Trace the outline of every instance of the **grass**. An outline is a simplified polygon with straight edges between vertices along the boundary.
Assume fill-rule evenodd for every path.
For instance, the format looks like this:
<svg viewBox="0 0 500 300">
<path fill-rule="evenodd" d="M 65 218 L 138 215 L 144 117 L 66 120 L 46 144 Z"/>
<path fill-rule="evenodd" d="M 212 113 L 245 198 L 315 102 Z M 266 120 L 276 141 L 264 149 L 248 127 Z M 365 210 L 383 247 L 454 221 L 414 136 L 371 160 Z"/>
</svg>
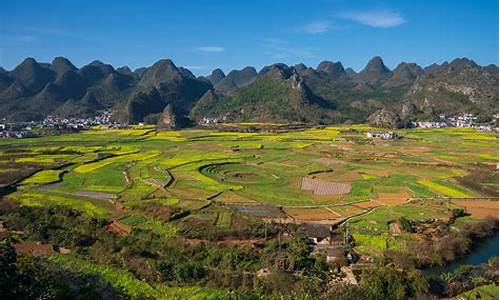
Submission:
<svg viewBox="0 0 500 300">
<path fill-rule="evenodd" d="M 126 162 L 115 162 L 104 167 L 98 168 L 91 172 L 81 173 L 75 172 L 71 172 L 65 175 L 64 181 L 64 185 L 58 188 L 65 191 L 76 191 L 85 190 L 112 193 L 118 193 L 122 191 L 126 188 L 126 182 L 123 171 L 126 166 Z"/>
<path fill-rule="evenodd" d="M 22 205 L 31 206 L 58 205 L 70 207 L 88 214 L 92 216 L 102 217 L 110 214 L 109 209 L 109 205 L 105 202 L 93 199 L 81 197 L 75 197 L 70 195 L 66 195 L 54 193 L 40 192 L 23 192 L 15 197 Z"/>
<path fill-rule="evenodd" d="M 153 232 L 161 235 L 163 239 L 167 239 L 173 237 L 177 232 L 177 227 L 171 224 L 165 223 L 160 221 L 154 220 L 151 219 L 141 223 L 137 224 L 135 227 L 139 229 L 149 231 L 149 230 Z"/>
<path fill-rule="evenodd" d="M 217 227 L 225 229 L 229 228 L 231 224 L 231 213 L 229 212 L 219 212 L 217 216 L 216 225 Z"/>
<path fill-rule="evenodd" d="M 499 288 L 497 284 L 487 284 L 489 285 L 484 285 L 476 288 L 472 290 L 461 294 L 460 296 L 467 300 L 473 300 L 478 299 L 491 300 L 498 299 L 499 292 Z M 478 298 L 477 296 L 479 293 L 480 297 Z"/>
<path fill-rule="evenodd" d="M 61 173 L 64 171 L 62 170 L 43 170 L 39 172 L 38 172 L 32 176 L 26 179 L 21 183 L 25 184 L 46 184 L 58 181 Z"/>
<path fill-rule="evenodd" d="M 74 169 L 75 172 L 80 173 L 88 173 L 99 169 L 113 163 L 127 161 L 125 162 L 142 161 L 148 160 L 160 154 L 158 151 L 150 151 L 152 152 L 140 153 L 135 152 L 127 154 L 123 154 L 109 158 L 103 159 L 96 162 L 81 165 Z"/>
<path fill-rule="evenodd" d="M 387 249 L 388 247 L 388 236 L 376 235 L 359 234 L 357 232 L 354 236 L 356 243 L 356 245 L 370 245 L 381 251 Z"/>
<path fill-rule="evenodd" d="M 167 239 L 174 236 L 177 232 L 177 227 L 171 224 L 163 222 L 158 221 L 153 219 L 149 219 L 143 215 L 132 214 L 118 220 L 122 223 L 133 227 L 141 230 L 150 231 L 161 235 L 163 239 Z"/>
<path fill-rule="evenodd" d="M 129 272 L 99 264 L 82 260 L 71 256 L 53 255 L 50 259 L 61 267 L 79 271 L 85 274 L 94 274 L 98 275 L 108 282 L 114 287 L 122 290 L 133 299 L 151 298 L 154 299 L 208 299 L 224 299 L 225 292 L 217 290 L 213 290 L 197 287 L 172 287 L 162 284 L 158 284 L 152 285 L 144 281 L 137 279 L 134 275 Z"/>
</svg>

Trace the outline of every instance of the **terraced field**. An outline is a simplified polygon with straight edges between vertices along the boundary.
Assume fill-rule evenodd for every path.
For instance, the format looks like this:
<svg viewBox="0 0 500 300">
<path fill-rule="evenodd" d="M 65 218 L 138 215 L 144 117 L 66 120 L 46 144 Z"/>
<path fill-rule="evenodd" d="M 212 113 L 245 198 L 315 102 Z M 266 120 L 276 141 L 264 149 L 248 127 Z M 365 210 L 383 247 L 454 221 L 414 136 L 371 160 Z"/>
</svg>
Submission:
<svg viewBox="0 0 500 300">
<path fill-rule="evenodd" d="M 385 247 L 384 241 L 388 238 L 388 221 L 401 216 L 411 219 L 448 218 L 450 209 L 461 207 L 471 211 L 473 218 L 485 217 L 484 209 L 498 209 L 498 134 L 483 133 L 470 129 L 411 129 L 398 131 L 401 139 L 388 141 L 369 139 L 365 133 L 375 129 L 362 125 L 353 125 L 266 133 L 254 133 L 195 129 L 191 130 L 159 132 L 150 127 L 122 130 L 93 130 L 76 134 L 27 139 L 0 139 L 0 185 L 17 184 L 17 190 L 5 192 L 6 196 L 25 205 L 38 206 L 54 203 L 75 208 L 92 215 L 107 216 L 134 228 L 151 230 L 169 237 L 174 235 L 184 222 L 209 221 L 218 228 L 229 228 L 237 222 L 235 215 L 241 213 L 275 221 L 333 223 L 349 220 L 359 240 L 359 249 Z M 213 203 L 225 209 L 205 212 Z M 483 198 L 494 199 L 484 203 Z"/>
</svg>

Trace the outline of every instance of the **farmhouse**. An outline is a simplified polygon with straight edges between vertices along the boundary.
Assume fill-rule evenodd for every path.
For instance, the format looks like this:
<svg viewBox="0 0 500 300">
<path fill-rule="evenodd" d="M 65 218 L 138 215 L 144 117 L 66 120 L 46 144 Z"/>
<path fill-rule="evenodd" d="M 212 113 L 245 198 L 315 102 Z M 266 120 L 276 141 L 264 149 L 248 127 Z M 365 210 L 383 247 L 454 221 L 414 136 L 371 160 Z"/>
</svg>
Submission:
<svg viewBox="0 0 500 300">
<path fill-rule="evenodd" d="M 323 245 L 330 244 L 331 240 L 331 230 L 330 226 L 321 225 L 315 224 L 303 224 L 299 229 L 300 232 L 301 230 L 305 234 L 309 241 L 313 246 L 314 248 L 314 245 Z"/>
<path fill-rule="evenodd" d="M 391 131 L 387 132 L 367 132 L 366 134 L 368 138 L 374 138 L 386 140 L 391 140 L 399 138 L 397 137 L 399 136 L 395 133 Z"/>
<path fill-rule="evenodd" d="M 208 117 L 204 117 L 197 123 L 200 125 L 204 126 L 208 126 L 219 123 L 219 119 L 217 118 Z"/>
</svg>

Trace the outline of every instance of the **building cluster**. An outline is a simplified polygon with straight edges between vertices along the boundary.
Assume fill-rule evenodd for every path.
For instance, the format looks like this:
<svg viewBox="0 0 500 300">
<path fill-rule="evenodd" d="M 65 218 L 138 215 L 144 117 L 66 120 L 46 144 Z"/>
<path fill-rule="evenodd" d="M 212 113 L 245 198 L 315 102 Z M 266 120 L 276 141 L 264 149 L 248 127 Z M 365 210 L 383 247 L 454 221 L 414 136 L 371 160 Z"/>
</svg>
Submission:
<svg viewBox="0 0 500 300">
<path fill-rule="evenodd" d="M 310 252 L 325 256 L 327 262 L 336 265 L 336 274 L 332 278 L 332 282 L 343 284 L 347 283 L 357 285 L 359 274 L 370 265 L 370 257 L 359 257 L 352 249 L 352 244 L 354 240 L 347 227 L 343 227 L 343 230 L 339 230 L 336 225 L 310 224 L 302 224 L 299 228 L 307 238 Z"/>
<path fill-rule="evenodd" d="M 450 127 L 450 124 L 446 122 L 442 121 L 413 121 L 409 124 L 414 128 L 443 128 Z"/>
<path fill-rule="evenodd" d="M 368 138 L 374 138 L 386 140 L 393 140 L 398 138 L 399 136 L 394 132 L 391 131 L 387 132 L 367 132 L 366 134 Z"/>
<path fill-rule="evenodd" d="M 5 119 L 0 122 L 0 138 L 22 138 L 33 137 L 37 135 L 36 132 L 40 130 L 48 129 L 67 130 L 87 130 L 94 126 L 104 126 L 108 128 L 120 128 L 124 126 L 120 123 L 112 120 L 112 113 L 109 111 L 105 111 L 100 114 L 92 117 L 82 118 L 62 118 L 55 116 L 48 116 L 41 121 L 19 122 L 7 122 Z"/>
<path fill-rule="evenodd" d="M 336 262 L 339 260 L 355 261 L 356 259 L 354 252 L 347 250 L 348 242 L 346 242 L 344 237 L 335 236 L 333 226 L 318 224 L 304 224 L 298 229 L 307 237 L 310 250 L 314 253 L 321 253 L 325 255 L 327 262 Z"/>
<path fill-rule="evenodd" d="M 0 121 L 0 138 L 24 138 L 37 136 L 33 131 L 36 124 L 35 122 L 25 122 L 9 123 L 4 120 Z"/>
<path fill-rule="evenodd" d="M 212 117 L 203 117 L 202 119 L 198 120 L 197 124 L 201 126 L 206 126 L 215 125 L 219 123 L 223 123 L 228 121 L 231 114 L 227 113 L 226 114 L 221 117 L 222 118 Z"/>
<path fill-rule="evenodd" d="M 40 128 L 47 128 L 68 129 L 85 130 L 90 129 L 91 126 L 104 125 L 106 126 L 115 123 L 111 121 L 112 117 L 112 113 L 108 111 L 105 111 L 100 114 L 92 117 L 82 118 L 62 118 L 55 116 L 48 116 L 38 124 Z"/>
<path fill-rule="evenodd" d="M 470 113 L 465 113 L 463 114 L 446 117 L 445 115 L 439 115 L 439 120 L 431 121 L 413 121 L 410 123 L 411 127 L 418 128 L 440 128 L 453 127 L 474 128 L 481 131 L 489 132 L 494 131 L 493 125 L 486 123 L 479 123 L 477 117 Z"/>
<path fill-rule="evenodd" d="M 204 117 L 197 123 L 200 125 L 204 126 L 208 126 L 213 125 L 219 123 L 219 119 L 218 118 L 208 117 Z"/>
</svg>

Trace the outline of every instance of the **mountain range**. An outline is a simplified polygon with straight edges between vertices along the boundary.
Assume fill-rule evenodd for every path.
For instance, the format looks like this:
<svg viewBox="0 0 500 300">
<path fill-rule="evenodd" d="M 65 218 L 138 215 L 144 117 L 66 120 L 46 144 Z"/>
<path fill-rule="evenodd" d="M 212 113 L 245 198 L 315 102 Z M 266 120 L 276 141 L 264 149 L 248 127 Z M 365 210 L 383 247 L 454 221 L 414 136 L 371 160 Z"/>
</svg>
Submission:
<svg viewBox="0 0 500 300">
<path fill-rule="evenodd" d="M 450 115 L 465 112 L 473 113 L 488 121 L 498 114 L 498 83 L 499 71 L 496 65 L 481 66 L 466 58 L 458 58 L 450 62 L 422 67 L 414 63 L 401 62 L 393 71 L 387 67 L 379 56 L 372 58 L 358 74 L 350 68 L 345 69 L 341 62 L 323 61 L 315 68 L 300 64 L 290 66 L 280 63 L 267 66 L 258 71 L 250 66 L 226 73 L 216 68 L 210 75 L 197 77 L 188 69 L 176 66 L 170 59 L 163 59 L 146 68 L 140 68 L 133 71 L 126 67 L 115 68 L 98 60 L 78 69 L 67 58 L 57 57 L 50 63 L 41 63 L 29 57 L 12 70 L 8 71 L 0 67 L 0 117 L 13 121 L 39 120 L 48 115 L 59 115 L 65 117 L 82 117 L 92 115 L 104 109 L 112 110 L 116 119 L 130 123 L 142 122 L 163 124 L 167 127 L 180 128 L 209 120 L 230 121 L 264 121 L 303 122 L 317 124 L 370 122 L 381 126 L 402 127 L 406 121 L 417 119 L 431 119 L 441 114 Z"/>
</svg>

